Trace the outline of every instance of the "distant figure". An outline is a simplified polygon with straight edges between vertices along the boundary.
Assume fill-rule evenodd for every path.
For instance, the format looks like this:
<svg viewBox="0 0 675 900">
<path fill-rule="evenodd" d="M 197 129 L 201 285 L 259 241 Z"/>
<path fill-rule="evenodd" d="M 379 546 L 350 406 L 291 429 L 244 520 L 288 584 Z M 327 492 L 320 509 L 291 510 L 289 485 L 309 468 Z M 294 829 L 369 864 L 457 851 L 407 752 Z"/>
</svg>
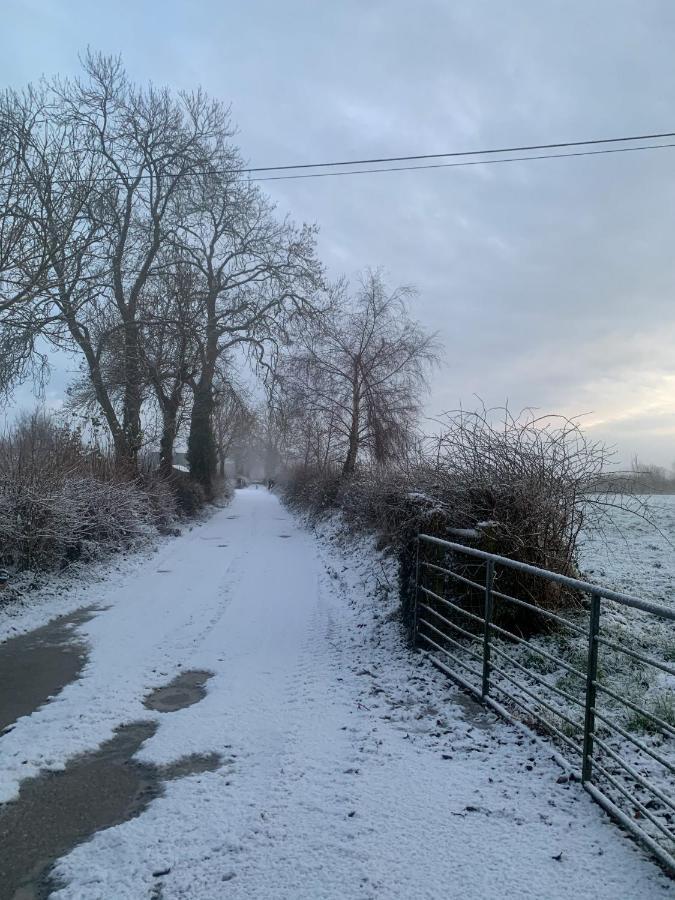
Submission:
<svg viewBox="0 0 675 900">
<path fill-rule="evenodd" d="M 272 491 L 275 485 L 275 483 L 274 479 L 269 478 L 267 483 L 268 491 Z"/>
</svg>

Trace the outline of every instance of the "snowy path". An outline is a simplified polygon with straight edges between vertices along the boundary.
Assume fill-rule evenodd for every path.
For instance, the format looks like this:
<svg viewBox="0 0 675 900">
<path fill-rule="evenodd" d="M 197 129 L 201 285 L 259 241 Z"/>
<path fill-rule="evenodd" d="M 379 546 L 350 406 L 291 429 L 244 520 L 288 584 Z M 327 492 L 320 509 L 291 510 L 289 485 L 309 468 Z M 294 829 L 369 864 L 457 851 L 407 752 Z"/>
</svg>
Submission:
<svg viewBox="0 0 675 900">
<path fill-rule="evenodd" d="M 378 600 L 366 594 L 373 562 L 366 549 L 348 565 L 335 546 L 300 528 L 273 495 L 249 488 L 204 525 L 168 545 L 142 573 L 133 573 L 113 588 L 99 587 L 93 601 L 108 608 L 81 628 L 92 649 L 82 678 L 0 739 L 0 801 L 15 796 L 19 780 L 45 767 L 57 768 L 76 753 L 97 747 L 121 722 L 155 720 L 160 726 L 137 755 L 143 760 L 166 764 L 190 753 L 220 752 L 223 764 L 216 770 L 173 781 L 139 818 L 101 832 L 60 861 L 56 871 L 68 885 L 53 895 L 61 900 L 112 900 L 256 898 L 275 900 L 397 898 L 651 898 L 670 893 L 671 883 L 601 813 L 576 784 L 557 784 L 561 771 L 514 731 L 478 711 L 401 644 L 394 621 L 378 611 Z M 146 692 L 174 677 L 183 668 L 211 670 L 206 698 L 192 706 L 172 713 L 150 713 L 141 703 Z"/>
</svg>

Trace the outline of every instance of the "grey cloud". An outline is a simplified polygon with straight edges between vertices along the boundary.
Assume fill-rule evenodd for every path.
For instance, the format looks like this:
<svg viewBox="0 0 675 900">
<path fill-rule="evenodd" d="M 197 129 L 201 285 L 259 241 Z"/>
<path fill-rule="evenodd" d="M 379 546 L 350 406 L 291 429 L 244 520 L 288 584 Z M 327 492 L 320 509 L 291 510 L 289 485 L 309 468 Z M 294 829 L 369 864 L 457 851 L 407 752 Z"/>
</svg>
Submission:
<svg viewBox="0 0 675 900">
<path fill-rule="evenodd" d="M 447 2 L 257 2 L 235 5 L 212 1 L 137 4 L 123 0 L 107 10 L 82 1 L 11 0 L 5 12 L 1 80 L 15 84 L 44 72 L 75 71 L 77 51 L 89 43 L 106 51 L 121 51 L 133 76 L 186 88 L 200 81 L 209 92 L 231 102 L 242 150 L 256 164 L 443 151 L 670 129 L 675 105 L 675 6 L 667 0 L 551 0 Z M 673 224 L 675 149 L 646 153 L 265 184 L 282 210 L 321 225 L 320 249 L 331 271 L 351 274 L 366 265 L 384 265 L 392 281 L 417 283 L 416 311 L 428 327 L 439 330 L 446 344 L 446 365 L 434 380 L 430 413 L 480 396 L 487 402 L 573 411 L 594 410 L 599 434 L 617 442 L 626 460 L 635 449 L 665 464 L 675 455 L 675 435 L 670 445 L 670 350 L 675 330 Z M 633 411 L 648 407 L 657 393 L 656 425 Z M 618 421 L 623 396 L 629 418 Z"/>
</svg>

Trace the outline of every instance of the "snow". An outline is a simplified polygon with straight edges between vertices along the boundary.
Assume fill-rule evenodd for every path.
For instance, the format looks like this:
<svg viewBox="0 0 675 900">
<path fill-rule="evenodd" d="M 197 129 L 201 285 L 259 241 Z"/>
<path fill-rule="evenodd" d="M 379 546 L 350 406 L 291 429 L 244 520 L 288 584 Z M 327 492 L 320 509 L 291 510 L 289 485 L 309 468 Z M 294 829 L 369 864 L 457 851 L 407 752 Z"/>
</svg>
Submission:
<svg viewBox="0 0 675 900">
<path fill-rule="evenodd" d="M 564 667 L 535 654 L 537 648 L 585 673 L 587 663 L 589 615 L 587 608 L 562 613 L 580 632 L 557 628 L 548 634 L 537 635 L 520 644 L 494 639 L 493 647 L 499 655 L 499 667 L 511 680 L 493 672 L 491 693 L 495 699 L 507 706 L 517 719 L 525 713 L 509 699 L 515 697 L 581 744 L 586 680 L 570 674 Z M 661 495 L 650 498 L 645 518 L 624 509 L 614 509 L 602 533 L 591 530 L 582 535 L 579 563 L 583 578 L 664 606 L 672 605 L 675 576 L 675 497 Z M 675 677 L 602 645 L 599 654 L 600 682 L 624 700 L 675 724 Z M 601 637 L 671 665 L 675 655 L 672 623 L 605 599 L 602 603 Z M 671 797 L 674 787 L 672 773 L 598 718 L 595 728 L 597 736 L 658 789 Z M 645 726 L 646 720 L 624 703 L 600 691 L 596 706 L 597 710 L 655 752 L 672 758 L 671 740 L 659 733 L 650 733 Z M 666 829 L 671 825 L 671 812 L 596 744 L 596 761 L 650 810 Z M 596 765 L 595 781 L 628 815 L 635 816 L 635 805 L 606 781 Z M 558 741 L 559 748 L 578 773 L 580 760 L 566 745 Z M 658 829 L 642 816 L 641 827 L 657 839 L 664 840 Z M 512 679 L 523 686 L 530 694 L 520 691 Z M 468 679 L 479 687 L 480 676 Z M 551 714 L 550 707 L 559 711 L 561 718 Z M 464 654 L 467 664 L 474 661 Z M 540 702 L 533 702 L 532 691 Z"/>
<path fill-rule="evenodd" d="M 642 518 L 627 510 L 612 511 L 613 526 L 606 529 L 605 534 L 593 533 L 583 535 L 580 558 L 581 568 L 590 580 L 659 604 L 672 605 L 675 601 L 673 590 L 675 583 L 675 495 L 656 495 L 643 498 L 647 504 L 646 518 Z"/>
<path fill-rule="evenodd" d="M 109 555 L 99 560 L 73 564 L 59 573 L 27 571 L 11 574 L 7 591 L 0 593 L 0 642 L 38 628 L 57 616 L 68 614 L 79 608 L 96 603 L 103 593 L 114 596 L 114 586 L 121 583 L 128 576 L 156 563 L 155 554 L 167 548 L 174 538 L 158 537 L 142 548 Z"/>
<path fill-rule="evenodd" d="M 276 900 L 409 898 L 651 898 L 671 889 L 671 882 L 611 823 L 575 782 L 557 783 L 562 771 L 535 744 L 471 703 L 420 656 L 405 648 L 396 617 L 396 580 L 393 560 L 377 552 L 370 537 L 347 540 L 333 523 L 312 532 L 291 516 L 272 493 L 251 488 L 236 492 L 231 506 L 216 513 L 209 521 L 92 589 L 88 602 L 106 608 L 80 629 L 92 648 L 83 677 L 0 739 L 0 800 L 12 799 L 21 779 L 44 768 L 56 769 L 76 753 L 97 747 L 122 722 L 152 719 L 160 724 L 137 758 L 165 764 L 191 753 L 221 753 L 219 769 L 177 780 L 135 820 L 100 832 L 59 861 L 56 872 L 66 885 L 52 896 L 62 900 L 138 900 L 161 895 L 162 899 L 269 898 Z M 187 668 L 213 671 L 204 700 L 174 713 L 151 713 L 141 705 L 145 694 Z"/>
</svg>

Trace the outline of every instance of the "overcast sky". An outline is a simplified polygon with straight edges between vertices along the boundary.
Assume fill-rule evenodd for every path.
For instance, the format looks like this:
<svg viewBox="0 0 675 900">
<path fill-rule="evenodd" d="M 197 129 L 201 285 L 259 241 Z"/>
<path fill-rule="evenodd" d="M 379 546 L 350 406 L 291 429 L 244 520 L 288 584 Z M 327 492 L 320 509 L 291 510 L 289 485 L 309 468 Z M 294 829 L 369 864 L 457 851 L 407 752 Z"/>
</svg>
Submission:
<svg viewBox="0 0 675 900">
<path fill-rule="evenodd" d="M 199 85 L 231 105 L 241 149 L 253 166 L 463 150 L 675 130 L 675 4 L 670 0 L 493 0 L 277 2 L 205 0 L 116 0 L 112 3 L 70 0 L 1 0 L 0 83 L 19 86 L 44 74 L 75 74 L 84 47 L 121 54 L 132 78 L 189 89 Z M 650 152 L 337 178 L 271 182 L 265 186 L 282 211 L 320 226 L 320 253 L 330 272 L 352 275 L 365 266 L 384 266 L 390 282 L 416 284 L 415 315 L 444 340 L 444 365 L 434 379 L 428 413 L 475 404 L 476 394 L 489 405 L 534 406 L 546 411 L 583 414 L 593 435 L 616 444 L 625 463 L 634 452 L 668 467 L 675 459 L 675 149 Z M 52 381 L 51 398 L 59 394 L 68 376 L 60 370 Z"/>
</svg>

